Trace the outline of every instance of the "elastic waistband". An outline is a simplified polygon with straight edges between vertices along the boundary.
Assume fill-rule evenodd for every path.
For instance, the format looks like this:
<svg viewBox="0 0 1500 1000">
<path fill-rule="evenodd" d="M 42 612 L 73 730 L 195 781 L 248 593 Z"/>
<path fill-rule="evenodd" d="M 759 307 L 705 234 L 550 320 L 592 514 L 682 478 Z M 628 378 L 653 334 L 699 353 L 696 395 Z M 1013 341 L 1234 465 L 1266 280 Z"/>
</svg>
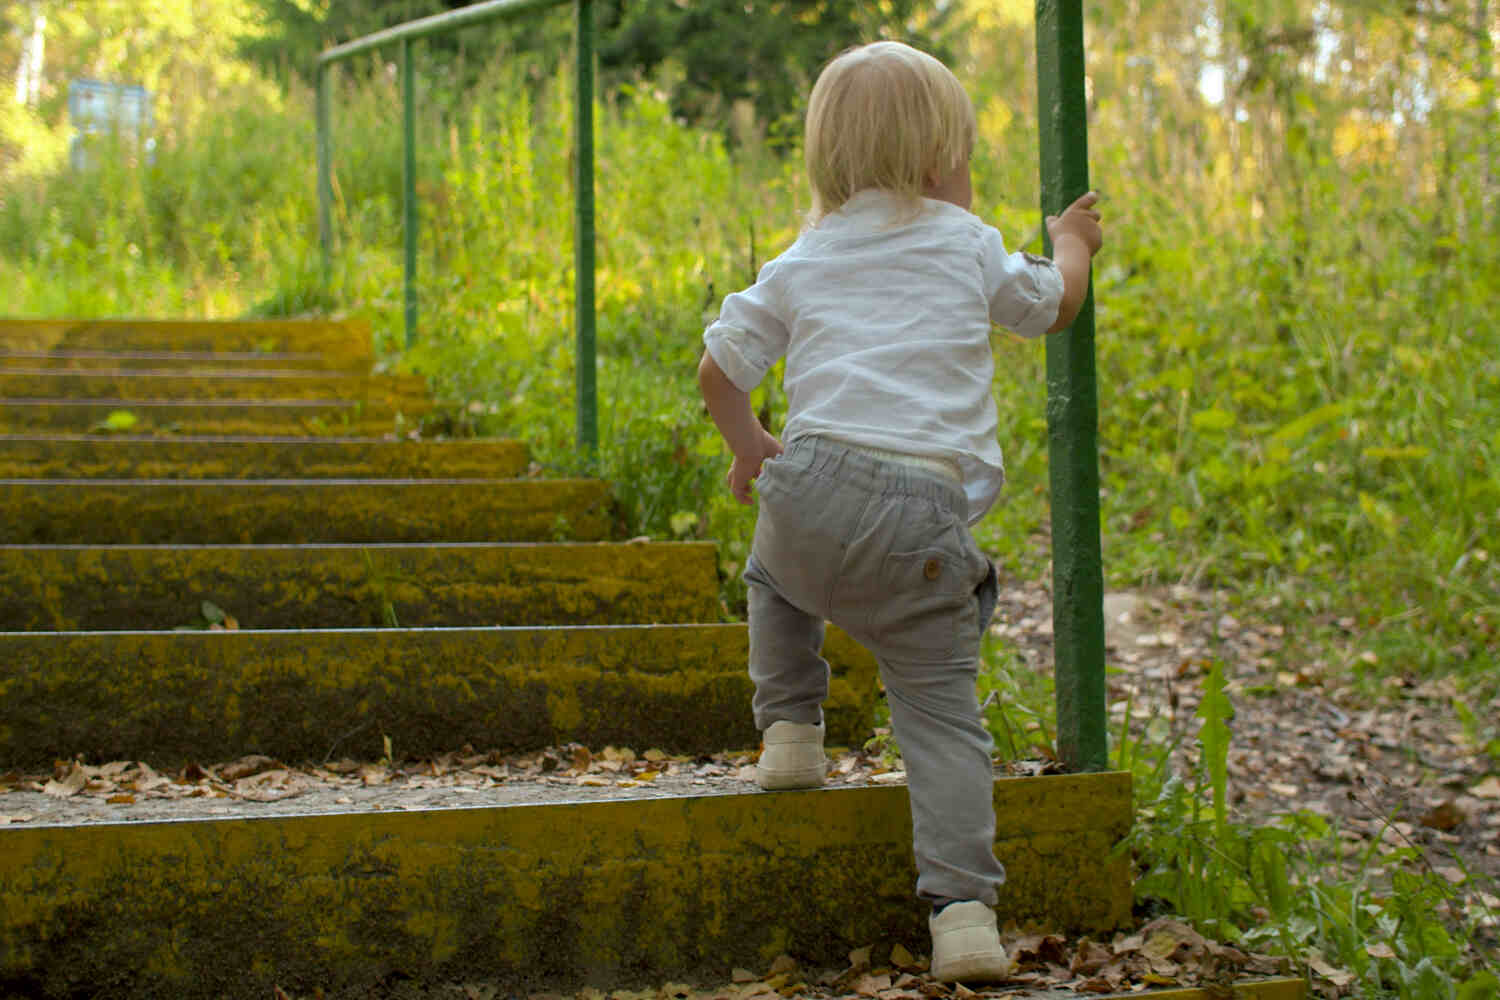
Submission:
<svg viewBox="0 0 1500 1000">
<path fill-rule="evenodd" d="M 927 456 L 919 456 L 863 445 L 839 441 L 837 443 L 851 452 L 905 467 L 920 470 L 944 479 L 956 486 L 962 487 L 963 479 L 959 465 L 951 460 Z"/>
<path fill-rule="evenodd" d="M 923 498 L 965 519 L 968 515 L 968 502 L 964 487 L 955 467 L 943 460 L 851 444 L 819 435 L 805 435 L 788 442 L 784 454 L 773 461 L 791 470 L 801 469 L 810 474 L 829 477 L 855 489 L 864 490 L 890 497 L 899 496 Z"/>
</svg>

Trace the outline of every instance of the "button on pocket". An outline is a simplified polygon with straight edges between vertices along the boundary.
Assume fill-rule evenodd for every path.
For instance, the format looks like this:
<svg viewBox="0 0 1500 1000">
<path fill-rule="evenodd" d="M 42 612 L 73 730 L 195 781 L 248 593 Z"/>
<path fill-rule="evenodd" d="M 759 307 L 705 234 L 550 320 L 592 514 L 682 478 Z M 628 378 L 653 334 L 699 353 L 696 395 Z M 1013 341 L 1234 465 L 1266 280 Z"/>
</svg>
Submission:
<svg viewBox="0 0 1500 1000">
<path fill-rule="evenodd" d="M 964 552 L 931 548 L 888 554 L 881 571 L 881 588 L 871 607 L 870 630 L 883 651 L 908 659 L 933 661 L 949 658 L 966 637 L 972 641 L 976 618 L 972 607 L 974 598 Z"/>
</svg>

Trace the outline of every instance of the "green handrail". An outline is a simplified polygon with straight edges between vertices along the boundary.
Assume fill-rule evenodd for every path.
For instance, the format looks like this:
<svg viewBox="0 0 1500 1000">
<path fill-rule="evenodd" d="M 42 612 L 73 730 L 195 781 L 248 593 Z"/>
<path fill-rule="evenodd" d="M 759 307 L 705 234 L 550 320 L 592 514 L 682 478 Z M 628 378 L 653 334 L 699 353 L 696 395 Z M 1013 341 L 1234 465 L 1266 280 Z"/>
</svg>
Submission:
<svg viewBox="0 0 1500 1000">
<path fill-rule="evenodd" d="M 1047 411 L 1052 534 L 1055 673 L 1059 755 L 1072 771 L 1100 771 L 1107 766 L 1102 557 L 1100 531 L 1094 308 L 1092 288 L 1071 327 L 1047 337 Z M 1036 22 L 1042 206 L 1044 216 L 1060 214 L 1066 206 L 1089 190 L 1082 0 L 1036 0 Z"/>
<path fill-rule="evenodd" d="M 405 345 L 409 348 L 415 343 L 418 315 L 416 286 L 418 210 L 415 188 L 415 93 L 411 46 L 416 40 L 467 26 L 556 6 L 570 0 L 487 0 L 467 7 L 405 23 L 326 50 L 318 58 L 316 74 L 316 102 L 319 226 L 325 276 L 330 273 L 332 248 L 330 115 L 327 70 L 337 63 L 395 42 L 400 44 L 404 142 L 403 165 L 404 300 Z M 576 8 L 577 49 L 575 71 L 575 310 L 577 397 L 577 438 L 580 450 L 591 457 L 598 451 L 595 337 L 595 262 L 593 102 L 593 0 L 572 0 Z"/>
</svg>

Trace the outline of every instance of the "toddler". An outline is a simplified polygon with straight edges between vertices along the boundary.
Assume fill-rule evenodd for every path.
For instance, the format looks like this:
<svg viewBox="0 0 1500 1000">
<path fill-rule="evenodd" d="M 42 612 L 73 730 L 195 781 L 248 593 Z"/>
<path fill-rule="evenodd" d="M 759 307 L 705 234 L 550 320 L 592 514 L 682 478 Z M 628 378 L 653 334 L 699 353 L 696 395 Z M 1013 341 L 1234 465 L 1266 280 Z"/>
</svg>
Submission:
<svg viewBox="0 0 1500 1000">
<path fill-rule="evenodd" d="M 994 855 L 992 743 L 976 701 L 979 642 L 996 603 L 996 575 L 969 531 L 996 499 L 1004 477 L 993 398 L 992 324 L 1032 338 L 1070 325 L 1087 292 L 1092 257 L 1103 241 L 1093 193 L 1047 221 L 1055 258 L 1007 252 L 999 232 L 970 213 L 975 113 L 959 81 L 937 59 L 898 42 L 880 42 L 846 51 L 824 68 L 811 93 L 806 122 L 806 164 L 813 196 L 809 224 L 788 250 L 764 266 L 752 288 L 728 296 L 707 332 L 698 378 L 709 412 L 734 455 L 727 484 L 739 502 L 750 504 L 753 481 L 760 505 L 747 569 L 753 714 L 765 741 L 756 778 L 763 789 L 815 788 L 825 780 L 822 704 L 828 693 L 828 666 L 820 656 L 825 620 L 833 621 L 876 655 L 908 777 L 919 897 L 931 904 L 932 973 L 939 981 L 994 980 L 1010 971 L 992 910 L 1005 872 Z M 752 413 L 748 394 L 783 354 L 788 412 L 782 442 L 762 428 Z"/>
</svg>

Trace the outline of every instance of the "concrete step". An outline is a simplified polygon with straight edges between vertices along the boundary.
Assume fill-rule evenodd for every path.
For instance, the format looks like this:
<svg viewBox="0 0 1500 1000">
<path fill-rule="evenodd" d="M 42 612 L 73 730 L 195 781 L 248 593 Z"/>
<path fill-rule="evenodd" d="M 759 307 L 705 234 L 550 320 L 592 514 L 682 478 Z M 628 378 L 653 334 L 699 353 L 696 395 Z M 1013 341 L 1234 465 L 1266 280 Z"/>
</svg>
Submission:
<svg viewBox="0 0 1500 1000">
<path fill-rule="evenodd" d="M 238 400 L 136 400 L 104 399 L 74 400 L 63 398 L 32 399 L 0 398 L 0 433 L 25 433 L 43 431 L 102 432 L 107 430 L 194 435 L 262 435 L 299 434 L 317 436 L 378 436 L 411 430 L 432 407 L 426 400 L 406 400 L 399 407 L 336 398 L 244 401 Z M 115 427 L 111 423 L 121 411 L 130 415 L 130 422 Z"/>
<path fill-rule="evenodd" d="M 44 768 L 56 759 L 143 760 L 161 767 L 259 753 L 287 760 L 323 760 L 336 752 L 377 759 L 385 735 L 403 756 L 437 754 L 461 745 L 522 751 L 575 741 L 594 746 L 625 744 L 693 754 L 755 745 L 759 739 L 751 718 L 747 628 L 741 624 L 698 625 L 179 632 L 5 632 L 0 642 L 0 759 L 7 768 Z M 846 745 L 867 739 L 874 722 L 876 670 L 872 656 L 841 633 L 831 632 L 824 649 L 834 675 L 826 710 L 829 741 Z"/>
<path fill-rule="evenodd" d="M 567 801 L 503 804 L 504 784 L 467 796 L 472 807 L 291 815 L 291 802 L 212 819 L 205 804 L 196 821 L 0 827 L 0 980 L 21 996 L 74 996 L 88 986 L 109 983 L 111 995 L 260 1000 L 279 988 L 297 996 L 386 996 L 391 984 L 498 983 L 504 996 L 591 986 L 606 989 L 667 980 L 727 983 L 733 966 L 764 970 L 776 954 L 789 953 L 810 968 L 846 966 L 849 950 L 874 943 L 901 943 L 916 955 L 929 951 L 925 905 L 915 899 L 908 797 L 903 786 L 773 793 L 664 795 L 649 786 L 609 800 L 587 788 L 570 789 Z M 1109 854 L 1131 826 L 1131 783 L 1127 773 L 997 779 L 995 851 L 1009 871 L 998 909 L 1008 918 L 1101 937 L 1126 924 L 1131 910 L 1129 858 Z"/>
<path fill-rule="evenodd" d="M 0 544 L 261 544 L 423 542 L 595 541 L 609 538 L 614 527 L 606 484 L 584 479 L 310 480 L 10 480 L 0 480 Z"/>
<path fill-rule="evenodd" d="M 75 371 L 39 368 L 0 368 L 0 398 L 28 399 L 121 400 L 171 400 L 184 402 L 202 400 L 351 400 L 395 406 L 426 398 L 426 382 L 422 377 L 406 375 L 365 375 L 309 371 L 249 369 L 235 372 L 217 368 L 194 371 L 110 369 Z"/>
<path fill-rule="evenodd" d="M 423 441 L 290 437 L 159 437 L 93 434 L 89 435 L 0 435 L 0 478 L 107 478 L 215 479 L 234 478 L 513 478 L 527 473 L 528 448 L 521 441 L 496 439 Z"/>
<path fill-rule="evenodd" d="M 33 368 L 62 369 L 84 371 L 102 369 L 240 369 L 247 368 L 285 370 L 328 371 L 329 367 L 320 354 L 312 353 L 283 353 L 196 351 L 13 350 L 0 346 L 0 369 Z M 370 368 L 367 361 L 346 370 L 352 373 L 364 373 Z"/>
<path fill-rule="evenodd" d="M 54 320 L 0 319 L 0 349 L 16 352 L 97 351 L 120 352 L 172 352 L 315 355 L 334 368 L 368 367 L 373 357 L 369 324 L 358 320 L 238 320 L 216 321 L 119 319 L 97 320 Z"/>
<path fill-rule="evenodd" d="M 0 546 L 0 631 L 169 629 L 200 622 L 200 605 L 205 599 L 229 614 L 240 628 L 355 628 L 376 626 L 559 625 L 711 622 L 720 620 L 716 552 L 712 543 L 593 543 L 473 544 L 197 546 Z"/>
</svg>

